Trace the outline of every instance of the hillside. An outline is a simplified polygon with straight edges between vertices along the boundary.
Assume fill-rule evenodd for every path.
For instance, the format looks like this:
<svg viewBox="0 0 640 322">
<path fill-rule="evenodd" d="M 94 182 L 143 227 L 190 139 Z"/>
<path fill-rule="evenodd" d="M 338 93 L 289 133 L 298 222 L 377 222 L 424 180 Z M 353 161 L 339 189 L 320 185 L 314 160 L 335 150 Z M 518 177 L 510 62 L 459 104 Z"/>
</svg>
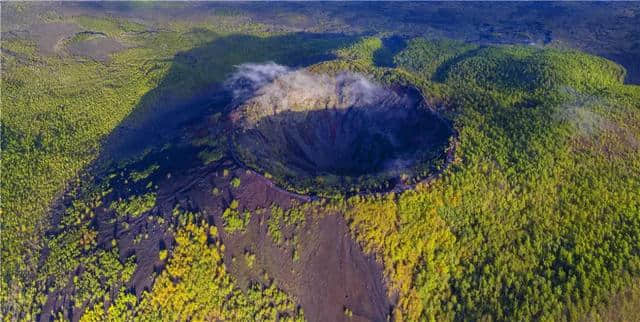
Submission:
<svg viewBox="0 0 640 322">
<path fill-rule="evenodd" d="M 2 6 L 2 211 L 0 303 L 3 320 L 248 320 L 325 321 L 510 320 L 631 321 L 640 311 L 640 86 L 635 85 L 634 45 L 614 47 L 609 58 L 631 52 L 618 62 L 592 54 L 605 47 L 597 36 L 545 42 L 491 41 L 458 38 L 444 22 L 432 21 L 433 34 L 416 34 L 407 26 L 427 24 L 407 18 L 396 24 L 389 19 L 342 21 L 351 4 L 340 4 L 321 15 L 316 4 L 247 5 L 193 4 L 89 6 L 17 3 Z M 640 9 L 626 3 L 612 11 L 630 21 L 640 20 Z M 459 29 L 469 28 L 467 18 L 453 18 Z M 369 8 L 364 16 L 376 16 L 383 4 Z M 472 17 L 485 9 L 478 7 L 459 17 Z M 392 16 L 400 15 L 415 4 L 393 10 Z"/>
</svg>

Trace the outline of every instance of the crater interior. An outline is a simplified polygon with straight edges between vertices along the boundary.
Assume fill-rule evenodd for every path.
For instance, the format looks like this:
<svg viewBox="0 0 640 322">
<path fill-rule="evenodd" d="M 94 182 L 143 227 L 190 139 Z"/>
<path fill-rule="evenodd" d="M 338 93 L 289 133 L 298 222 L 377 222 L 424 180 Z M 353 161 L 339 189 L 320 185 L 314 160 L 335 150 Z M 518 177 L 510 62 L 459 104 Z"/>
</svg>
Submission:
<svg viewBox="0 0 640 322">
<path fill-rule="evenodd" d="M 303 71 L 296 71 L 279 77 L 256 91 L 254 95 L 238 106 L 231 114 L 231 119 L 236 128 L 233 135 L 234 154 L 241 162 L 259 172 L 267 174 L 285 187 L 302 192 L 321 192 L 326 190 L 357 191 L 386 189 L 399 182 L 419 179 L 432 173 L 444 156 L 452 131 L 450 124 L 427 107 L 418 91 L 409 87 L 378 85 L 357 74 L 344 73 L 336 76 L 318 75 Z"/>
</svg>

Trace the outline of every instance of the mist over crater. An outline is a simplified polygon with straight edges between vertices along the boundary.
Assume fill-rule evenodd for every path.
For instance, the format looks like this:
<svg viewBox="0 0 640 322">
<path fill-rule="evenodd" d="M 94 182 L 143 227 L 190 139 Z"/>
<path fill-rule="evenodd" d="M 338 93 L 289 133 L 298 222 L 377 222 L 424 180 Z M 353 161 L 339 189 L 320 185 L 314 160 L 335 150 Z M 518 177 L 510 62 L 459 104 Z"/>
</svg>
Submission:
<svg viewBox="0 0 640 322">
<path fill-rule="evenodd" d="M 349 72 L 332 75 L 312 73 L 306 70 L 293 70 L 273 63 L 241 65 L 226 84 L 233 92 L 235 106 L 230 115 L 234 130 L 232 137 L 234 156 L 247 166 L 261 173 L 267 173 L 282 185 L 302 192 L 380 190 L 389 188 L 401 181 L 417 180 L 434 172 L 442 162 L 452 133 L 451 126 L 426 106 L 419 92 L 414 88 L 398 86 L 383 86 L 362 75 Z"/>
</svg>

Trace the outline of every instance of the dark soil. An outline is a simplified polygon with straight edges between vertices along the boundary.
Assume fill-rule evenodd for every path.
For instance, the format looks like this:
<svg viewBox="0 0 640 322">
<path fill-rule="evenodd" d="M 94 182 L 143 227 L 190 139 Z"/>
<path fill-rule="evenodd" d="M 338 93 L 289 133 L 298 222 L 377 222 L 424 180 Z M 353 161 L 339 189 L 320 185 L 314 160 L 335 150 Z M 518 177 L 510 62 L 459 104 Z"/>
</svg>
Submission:
<svg viewBox="0 0 640 322">
<path fill-rule="evenodd" d="M 363 254 L 362 250 L 351 238 L 347 225 L 340 214 L 307 214 L 305 223 L 300 227 L 283 229 L 288 242 L 278 246 L 268 234 L 267 223 L 270 214 L 268 210 L 260 211 L 264 206 L 274 204 L 286 208 L 293 202 L 303 202 L 303 199 L 273 187 L 269 181 L 258 175 L 238 169 L 233 173 L 241 179 L 241 188 L 224 191 L 220 198 L 212 198 L 205 189 L 200 189 L 199 196 L 194 198 L 197 204 L 205 204 L 205 211 L 218 227 L 222 229 L 222 220 L 219 215 L 232 199 L 239 200 L 241 209 L 248 209 L 252 211 L 252 218 L 246 233 L 223 234 L 222 238 L 225 245 L 225 263 L 234 263 L 228 266 L 244 287 L 248 286 L 250 281 L 264 281 L 263 275 L 264 271 L 285 291 L 298 299 L 308 321 L 337 321 L 346 320 L 343 308 L 349 308 L 354 312 L 354 316 L 368 321 L 383 321 L 391 311 L 392 306 L 388 298 L 383 280 L 382 267 L 373 257 Z M 246 251 L 256 254 L 256 262 L 250 270 L 242 261 L 243 256 Z M 219 173 L 213 175 L 212 180 L 217 183 L 224 180 Z M 295 248 L 300 258 L 294 261 L 293 254 Z M 294 236 L 298 240 L 297 245 L 294 241 Z M 235 256 L 236 262 L 231 261 Z"/>
</svg>

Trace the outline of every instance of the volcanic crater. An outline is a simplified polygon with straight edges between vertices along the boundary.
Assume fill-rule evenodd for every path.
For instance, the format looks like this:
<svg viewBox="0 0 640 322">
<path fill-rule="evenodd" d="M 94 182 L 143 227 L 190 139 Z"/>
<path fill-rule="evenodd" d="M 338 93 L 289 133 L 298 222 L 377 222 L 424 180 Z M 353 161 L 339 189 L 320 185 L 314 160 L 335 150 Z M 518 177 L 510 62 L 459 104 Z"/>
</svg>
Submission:
<svg viewBox="0 0 640 322">
<path fill-rule="evenodd" d="M 231 139 L 232 152 L 235 158 L 246 166 L 273 179 L 284 188 L 302 193 L 319 194 L 330 192 L 354 192 L 391 190 L 397 186 L 415 182 L 432 174 L 444 165 L 446 154 L 453 131 L 451 124 L 427 106 L 418 90 L 411 87 L 394 85 L 384 86 L 377 84 L 358 74 L 344 73 L 333 76 L 299 70 L 280 74 L 257 89 L 235 106 L 230 115 L 234 129 Z"/>
</svg>

